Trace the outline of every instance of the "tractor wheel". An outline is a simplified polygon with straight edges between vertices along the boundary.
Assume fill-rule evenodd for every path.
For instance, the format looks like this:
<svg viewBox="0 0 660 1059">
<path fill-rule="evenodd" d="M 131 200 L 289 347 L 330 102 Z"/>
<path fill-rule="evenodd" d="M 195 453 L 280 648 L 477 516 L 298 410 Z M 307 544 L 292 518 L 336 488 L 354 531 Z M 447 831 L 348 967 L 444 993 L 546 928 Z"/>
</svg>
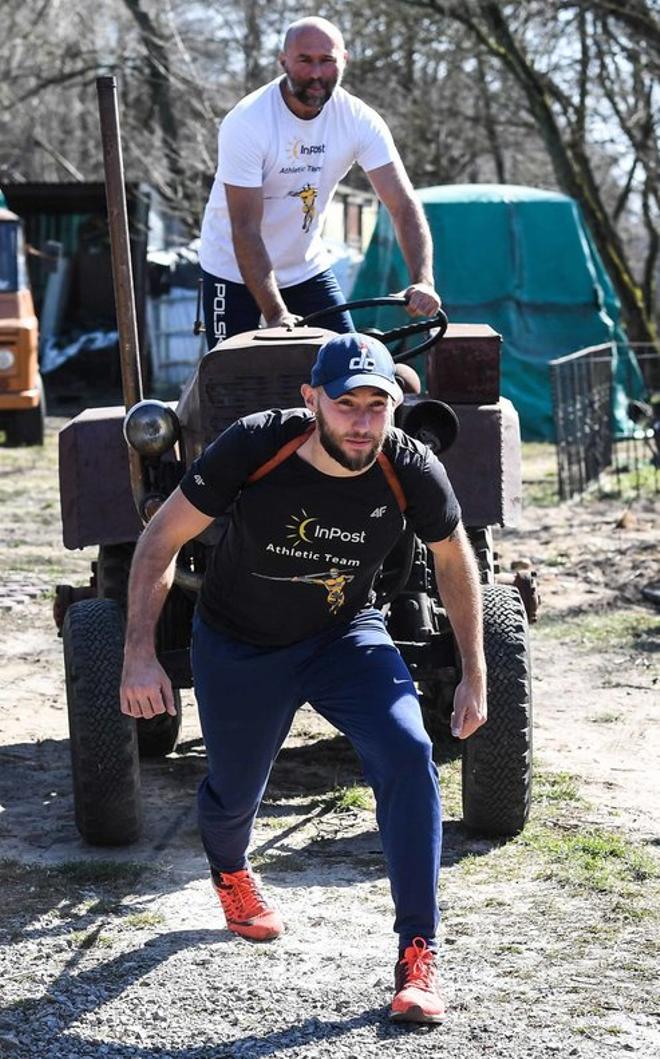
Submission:
<svg viewBox="0 0 660 1059">
<path fill-rule="evenodd" d="M 481 583 L 485 585 L 494 583 L 495 567 L 495 556 L 493 548 L 492 531 L 490 527 L 466 527 L 466 531 L 476 557 Z"/>
<path fill-rule="evenodd" d="M 133 542 L 100 545 L 96 567 L 98 593 L 101 598 L 114 600 L 121 606 L 122 610 L 126 610 L 130 568 L 135 547 Z M 181 719 L 181 707 L 179 691 L 175 688 L 174 692 L 177 715 L 162 714 L 150 719 L 137 719 L 136 724 L 140 757 L 151 758 L 163 757 L 173 751 L 179 738 Z"/>
<path fill-rule="evenodd" d="M 89 599 L 72 604 L 67 611 L 62 631 L 66 680 L 76 825 L 82 837 L 91 844 L 107 846 L 130 844 L 140 835 L 142 814 L 136 721 L 120 713 L 119 690 L 122 670 L 124 629 L 122 612 L 115 600 Z"/>
<path fill-rule="evenodd" d="M 45 421 L 43 404 L 34 408 L 23 410 L 13 410 L 6 415 L 5 424 L 6 447 L 32 446 L 42 446 L 44 442 Z"/>
<path fill-rule="evenodd" d="M 464 742 L 462 763 L 464 824 L 471 830 L 489 836 L 510 836 L 521 832 L 528 817 L 531 796 L 532 760 L 532 700 L 527 618 L 518 590 L 500 585 L 483 586 L 484 644 L 487 668 L 488 721 Z"/>
<path fill-rule="evenodd" d="M 445 764 L 459 757 L 461 753 L 461 742 L 451 734 L 450 721 L 453 705 L 453 698 L 459 674 L 446 672 L 447 679 L 424 682 L 419 685 L 419 696 L 424 726 L 433 744 L 433 758 L 438 765 Z"/>
<path fill-rule="evenodd" d="M 44 445 L 45 423 L 45 396 L 41 379 L 39 379 L 39 402 L 36 407 L 19 410 L 12 410 L 8 415 L 5 428 L 6 434 L 6 444 L 11 447 L 18 446 L 40 446 Z"/>
<path fill-rule="evenodd" d="M 181 724 L 181 701 L 179 689 L 173 689 L 174 701 L 177 712 L 175 717 L 168 714 L 161 714 L 149 719 L 140 718 L 137 722 L 137 729 L 139 752 L 140 757 L 155 758 L 166 756 L 175 749 L 179 736 Z"/>
<path fill-rule="evenodd" d="M 117 601 L 125 612 L 126 608 L 128 584 L 131 563 L 135 547 L 134 541 L 116 544 L 102 544 L 99 548 L 96 570 L 99 597 Z"/>
</svg>

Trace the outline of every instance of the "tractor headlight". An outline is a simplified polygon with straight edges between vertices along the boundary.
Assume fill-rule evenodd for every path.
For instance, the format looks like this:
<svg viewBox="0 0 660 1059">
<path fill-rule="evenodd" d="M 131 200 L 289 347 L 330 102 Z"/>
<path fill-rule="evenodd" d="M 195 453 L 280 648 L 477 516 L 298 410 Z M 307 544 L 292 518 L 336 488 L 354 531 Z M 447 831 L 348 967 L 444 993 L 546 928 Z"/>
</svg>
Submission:
<svg viewBox="0 0 660 1059">
<path fill-rule="evenodd" d="M 7 371 L 14 367 L 16 358 L 15 357 L 15 353 L 9 349 L 0 349 L 0 371 Z"/>
<path fill-rule="evenodd" d="M 140 401 L 131 408 L 124 420 L 124 434 L 127 441 L 139 454 L 145 457 L 154 457 L 159 456 L 171 449 L 178 439 L 180 432 L 179 420 L 174 410 L 163 402 L 153 399 Z"/>
<path fill-rule="evenodd" d="M 443 402 L 433 399 L 418 399 L 407 397 L 401 409 L 397 424 L 409 435 L 425 444 L 437 455 L 447 451 L 455 441 L 459 430 L 459 421 L 453 409 Z"/>
</svg>

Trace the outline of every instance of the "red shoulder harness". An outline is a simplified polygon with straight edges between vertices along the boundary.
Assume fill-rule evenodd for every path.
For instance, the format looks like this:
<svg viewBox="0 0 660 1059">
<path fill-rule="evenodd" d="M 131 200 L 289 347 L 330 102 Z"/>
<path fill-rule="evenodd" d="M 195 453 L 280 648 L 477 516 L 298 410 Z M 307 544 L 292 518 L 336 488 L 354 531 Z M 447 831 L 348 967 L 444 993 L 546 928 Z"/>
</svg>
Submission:
<svg viewBox="0 0 660 1059">
<path fill-rule="evenodd" d="M 268 460 L 260 466 L 248 477 L 247 482 L 251 484 L 263 478 L 297 451 L 311 436 L 316 428 L 312 425 L 300 435 L 286 443 Z M 391 462 L 382 451 L 378 455 L 377 460 L 388 484 L 397 502 L 399 508 L 402 513 L 407 509 L 407 501 L 399 479 Z"/>
</svg>

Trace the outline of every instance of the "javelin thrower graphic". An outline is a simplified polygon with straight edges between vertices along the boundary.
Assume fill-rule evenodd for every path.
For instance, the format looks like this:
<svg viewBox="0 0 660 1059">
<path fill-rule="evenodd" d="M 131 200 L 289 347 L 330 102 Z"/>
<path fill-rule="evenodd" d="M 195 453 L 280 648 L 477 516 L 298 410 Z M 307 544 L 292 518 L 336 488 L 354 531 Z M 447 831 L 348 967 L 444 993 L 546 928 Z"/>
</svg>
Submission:
<svg viewBox="0 0 660 1059">
<path fill-rule="evenodd" d="M 354 579 L 354 575 L 342 574 L 336 566 L 327 571 L 316 574 L 303 575 L 290 577 L 278 577 L 254 573 L 253 576 L 276 581 L 286 581 L 323 586 L 327 592 L 327 603 L 332 614 L 337 613 L 345 603 L 344 588 Z"/>
<path fill-rule="evenodd" d="M 292 197 L 300 197 L 303 210 L 303 220 L 302 229 L 305 233 L 309 231 L 316 214 L 316 201 L 318 193 L 318 189 L 311 184 L 305 184 L 304 187 L 297 191 L 288 193 Z"/>
</svg>

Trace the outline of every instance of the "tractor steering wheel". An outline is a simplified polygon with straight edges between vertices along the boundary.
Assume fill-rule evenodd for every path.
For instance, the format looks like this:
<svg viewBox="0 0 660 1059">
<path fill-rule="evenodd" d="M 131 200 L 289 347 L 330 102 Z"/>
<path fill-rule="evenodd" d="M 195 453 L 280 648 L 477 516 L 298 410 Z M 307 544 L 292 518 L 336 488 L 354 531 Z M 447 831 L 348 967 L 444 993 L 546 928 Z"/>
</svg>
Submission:
<svg viewBox="0 0 660 1059">
<path fill-rule="evenodd" d="M 407 362 L 426 350 L 442 337 L 447 329 L 448 323 L 446 314 L 441 308 L 432 318 L 424 319 L 385 331 L 374 328 L 362 328 L 360 333 L 376 338 L 385 344 L 426 331 L 430 332 L 429 337 L 410 350 L 397 354 L 393 358 L 396 363 Z M 407 298 L 400 296 L 391 295 L 379 297 L 366 298 L 328 307 L 310 314 L 298 322 L 295 326 L 305 326 L 333 313 L 359 308 L 392 305 L 406 306 Z"/>
</svg>

